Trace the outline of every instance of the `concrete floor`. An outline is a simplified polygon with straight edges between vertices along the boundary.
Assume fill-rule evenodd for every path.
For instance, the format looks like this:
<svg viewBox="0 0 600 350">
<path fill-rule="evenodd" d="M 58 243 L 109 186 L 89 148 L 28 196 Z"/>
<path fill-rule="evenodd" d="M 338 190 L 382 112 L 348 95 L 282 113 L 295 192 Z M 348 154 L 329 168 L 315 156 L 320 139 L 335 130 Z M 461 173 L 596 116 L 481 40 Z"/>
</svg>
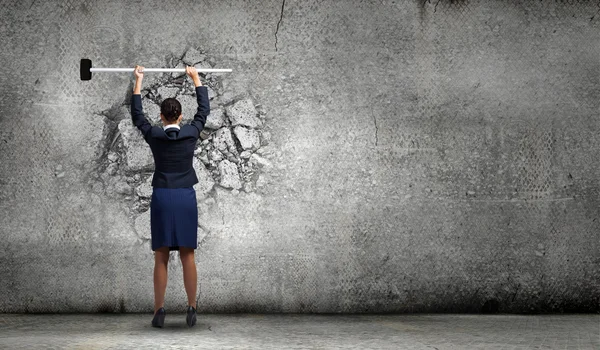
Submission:
<svg viewBox="0 0 600 350">
<path fill-rule="evenodd" d="M 190 329 L 186 325 L 184 312 L 168 311 L 163 329 L 150 327 L 151 314 L 0 314 L 0 348 L 14 349 L 23 348 L 60 348 L 77 349 L 110 348 L 116 349 L 150 347 L 171 348 L 250 349 L 443 349 L 600 349 L 600 315 L 589 314 L 551 315 L 471 315 L 467 314 L 367 315 L 240 314 L 200 314 L 196 326 Z"/>
</svg>

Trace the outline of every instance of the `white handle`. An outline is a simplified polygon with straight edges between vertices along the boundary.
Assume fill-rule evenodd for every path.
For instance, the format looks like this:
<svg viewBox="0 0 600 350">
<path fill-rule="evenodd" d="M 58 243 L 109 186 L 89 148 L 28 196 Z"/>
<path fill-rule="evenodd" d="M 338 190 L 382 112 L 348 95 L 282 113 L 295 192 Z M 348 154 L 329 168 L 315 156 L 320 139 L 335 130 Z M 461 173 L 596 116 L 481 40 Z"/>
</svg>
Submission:
<svg viewBox="0 0 600 350">
<path fill-rule="evenodd" d="M 90 68 L 90 72 L 133 72 L 135 68 Z M 144 73 L 149 72 L 181 72 L 185 73 L 187 69 L 183 68 L 144 68 L 143 71 Z M 199 72 L 232 72 L 232 69 L 223 69 L 201 68 L 195 68 Z"/>
</svg>

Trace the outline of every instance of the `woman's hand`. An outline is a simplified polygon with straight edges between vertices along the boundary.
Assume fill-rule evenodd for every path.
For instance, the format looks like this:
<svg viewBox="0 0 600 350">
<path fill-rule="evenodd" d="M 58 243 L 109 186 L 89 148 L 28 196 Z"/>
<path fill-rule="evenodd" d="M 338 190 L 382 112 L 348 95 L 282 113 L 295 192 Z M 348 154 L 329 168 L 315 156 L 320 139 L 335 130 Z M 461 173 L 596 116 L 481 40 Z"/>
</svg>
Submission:
<svg viewBox="0 0 600 350">
<path fill-rule="evenodd" d="M 191 66 L 187 66 L 186 69 L 186 74 L 193 80 L 196 87 L 201 86 L 202 86 L 199 76 L 199 75 L 195 67 Z"/>
<path fill-rule="evenodd" d="M 144 67 L 136 65 L 134 69 L 134 75 L 136 79 L 134 87 L 134 94 L 141 94 L 141 86 L 143 78 L 143 71 Z"/>
<path fill-rule="evenodd" d="M 144 67 L 142 66 L 136 65 L 134 70 L 134 74 L 137 80 L 138 79 L 143 79 L 144 74 L 143 71 Z"/>
</svg>

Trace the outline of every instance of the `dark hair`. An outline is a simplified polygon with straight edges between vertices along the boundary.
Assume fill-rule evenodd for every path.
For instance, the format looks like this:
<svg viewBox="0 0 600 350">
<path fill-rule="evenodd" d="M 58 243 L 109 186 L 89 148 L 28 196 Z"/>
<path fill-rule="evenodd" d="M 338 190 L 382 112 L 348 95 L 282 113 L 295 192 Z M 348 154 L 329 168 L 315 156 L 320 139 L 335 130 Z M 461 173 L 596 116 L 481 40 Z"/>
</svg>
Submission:
<svg viewBox="0 0 600 350">
<path fill-rule="evenodd" d="M 160 109 L 161 107 L 161 112 L 167 121 L 172 122 L 176 121 L 181 113 L 181 104 L 177 99 L 173 98 L 166 98 L 161 104 Z"/>
</svg>

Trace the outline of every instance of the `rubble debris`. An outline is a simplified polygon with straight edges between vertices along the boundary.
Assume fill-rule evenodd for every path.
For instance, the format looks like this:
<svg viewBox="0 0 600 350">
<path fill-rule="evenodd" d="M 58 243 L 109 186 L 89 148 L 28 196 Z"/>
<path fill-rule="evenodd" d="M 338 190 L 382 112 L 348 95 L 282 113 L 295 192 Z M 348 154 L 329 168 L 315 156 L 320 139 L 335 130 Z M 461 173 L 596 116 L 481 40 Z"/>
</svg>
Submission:
<svg viewBox="0 0 600 350">
<path fill-rule="evenodd" d="M 151 209 L 148 209 L 136 218 L 134 224 L 134 228 L 140 238 L 148 240 L 152 239 L 151 238 L 151 228 L 150 224 L 151 214 Z"/>
<path fill-rule="evenodd" d="M 242 152 L 241 151 L 240 156 L 241 158 L 246 159 L 250 158 L 250 157 L 252 153 L 251 151 L 247 150 L 246 150 Z"/>
<path fill-rule="evenodd" d="M 124 195 L 130 195 L 133 191 L 132 187 L 126 182 L 122 181 L 118 181 L 120 182 L 115 183 L 114 188 L 117 193 Z"/>
<path fill-rule="evenodd" d="M 200 201 L 204 199 L 212 189 L 215 183 L 210 172 L 206 169 L 205 165 L 196 158 L 193 158 L 193 167 L 196 172 L 197 177 L 199 182 L 193 186 L 196 192 L 196 200 Z"/>
<path fill-rule="evenodd" d="M 268 160 L 257 154 L 252 154 L 250 158 L 250 161 L 252 161 L 260 165 L 260 166 L 269 168 L 272 167 L 272 163 Z"/>
<path fill-rule="evenodd" d="M 258 128 L 262 127 L 262 121 L 256 117 L 257 112 L 252 101 L 248 98 L 241 100 L 236 102 L 231 105 L 226 107 L 226 113 L 230 120 L 233 126 L 240 125 L 246 126 L 252 128 Z"/>
<path fill-rule="evenodd" d="M 116 152 L 112 151 L 110 151 L 107 156 L 107 159 L 112 163 L 117 162 L 119 158 Z"/>
<path fill-rule="evenodd" d="M 153 189 L 151 184 L 153 176 L 154 175 L 150 175 L 145 181 L 136 188 L 136 193 L 139 197 L 144 198 L 151 198 L 152 193 Z"/>
<path fill-rule="evenodd" d="M 214 130 L 218 129 L 225 124 L 225 119 L 224 110 L 221 108 L 217 108 L 215 109 L 211 109 L 209 116 L 207 118 L 206 123 L 204 127 L 210 129 L 214 129 Z"/>
<path fill-rule="evenodd" d="M 244 150 L 252 149 L 255 150 L 260 147 L 260 140 L 258 132 L 254 129 L 250 129 L 240 125 L 234 127 L 234 133 L 237 138 L 240 142 L 241 145 Z"/>
<path fill-rule="evenodd" d="M 194 47 L 188 49 L 183 57 L 182 61 L 187 65 L 192 66 L 198 63 L 206 60 L 206 55 L 205 55 Z"/>
<path fill-rule="evenodd" d="M 207 88 L 208 96 L 209 100 L 213 100 L 216 96 L 217 95 L 215 91 L 209 86 L 207 86 Z"/>
<path fill-rule="evenodd" d="M 132 123 L 131 119 L 122 119 L 117 126 L 122 138 L 125 151 L 124 155 L 126 170 L 133 171 L 138 171 L 150 168 L 152 168 L 154 164 L 152 153 L 141 133 Z"/>
<path fill-rule="evenodd" d="M 233 140 L 231 131 L 228 127 L 219 128 L 215 133 L 213 137 L 213 143 L 217 149 L 221 151 L 230 150 L 230 151 L 235 150 L 235 144 Z"/>
<path fill-rule="evenodd" d="M 160 97 L 161 101 L 168 98 L 176 98 L 179 92 L 179 88 L 175 87 L 160 86 L 159 88 L 158 86 L 157 92 Z"/>
<path fill-rule="evenodd" d="M 263 108 L 246 95 L 237 95 L 231 91 L 221 91 L 221 76 L 201 72 L 202 82 L 208 88 L 211 110 L 194 152 L 193 166 L 199 181 L 194 187 L 199 208 L 206 211 L 207 205 L 215 204 L 219 191 L 229 192 L 234 195 L 242 195 L 256 191 L 267 184 L 263 171 L 273 167 L 270 159 L 274 152 L 270 132 L 262 128 L 265 122 Z M 95 187 L 119 193 L 125 199 L 132 199 L 130 208 L 137 212 L 143 211 L 135 220 L 135 229 L 141 239 L 150 239 L 150 202 L 153 190 L 152 183 L 154 161 L 151 150 L 139 131 L 131 121 L 130 106 L 125 102 L 101 113 L 112 130 L 108 134 L 111 140 L 106 142 L 106 156 L 99 160 L 105 170 L 99 177 L 103 180 Z M 166 98 L 174 97 L 182 104 L 182 126 L 191 122 L 197 110 L 197 103 L 194 84 L 181 73 L 152 74 L 156 79 L 145 82 L 142 92 L 142 105 L 147 118 L 155 126 L 163 126 L 160 116 L 160 103 Z M 204 52 L 191 47 L 183 56 L 172 56 L 166 62 L 172 67 L 184 67 L 188 65 L 211 68 L 213 64 Z M 59 165 L 53 174 L 58 177 L 66 176 L 64 170 Z"/>
<path fill-rule="evenodd" d="M 160 121 L 160 106 L 150 99 L 146 98 L 142 98 L 142 107 L 145 115 L 147 119 L 151 122 L 155 122 Z M 124 119 L 128 119 L 130 124 L 133 126 L 129 110 L 127 110 L 127 115 L 124 116 Z"/>
<path fill-rule="evenodd" d="M 231 162 L 228 160 L 222 160 L 218 165 L 219 172 L 221 177 L 220 184 L 222 187 L 234 189 L 240 189 L 242 186 L 240 179 L 238 170 L 236 164 Z"/>
<path fill-rule="evenodd" d="M 182 115 L 183 115 L 181 124 L 185 124 L 192 121 L 197 111 L 198 105 L 196 96 L 188 95 L 182 95 L 176 98 L 180 102 L 182 110 Z"/>
</svg>

